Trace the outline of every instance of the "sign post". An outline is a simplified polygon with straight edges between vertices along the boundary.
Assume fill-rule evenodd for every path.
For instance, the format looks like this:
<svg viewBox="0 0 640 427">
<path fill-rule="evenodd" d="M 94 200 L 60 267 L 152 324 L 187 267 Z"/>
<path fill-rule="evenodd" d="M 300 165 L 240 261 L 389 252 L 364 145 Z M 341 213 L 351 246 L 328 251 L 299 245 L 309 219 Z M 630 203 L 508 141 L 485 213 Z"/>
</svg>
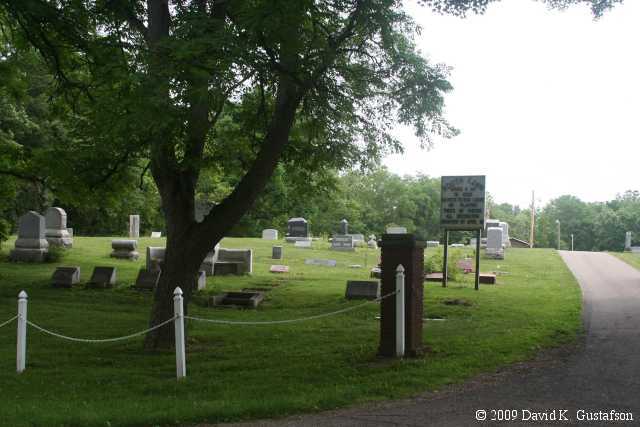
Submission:
<svg viewBox="0 0 640 427">
<path fill-rule="evenodd" d="M 441 225 L 444 229 L 445 239 L 443 266 L 443 288 L 447 285 L 449 230 L 466 231 L 476 231 L 476 255 L 475 278 L 475 289 L 479 290 L 479 258 L 481 233 L 485 225 L 485 203 L 486 199 L 485 184 L 486 176 L 442 176 L 441 181 Z"/>
</svg>

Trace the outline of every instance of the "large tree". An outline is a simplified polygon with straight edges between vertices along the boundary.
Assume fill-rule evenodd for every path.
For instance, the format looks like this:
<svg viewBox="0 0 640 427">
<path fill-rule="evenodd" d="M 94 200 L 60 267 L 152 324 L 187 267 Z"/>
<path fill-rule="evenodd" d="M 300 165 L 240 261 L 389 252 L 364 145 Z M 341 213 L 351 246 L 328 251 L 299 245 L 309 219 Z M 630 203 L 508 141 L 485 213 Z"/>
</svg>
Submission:
<svg viewBox="0 0 640 427">
<path fill-rule="evenodd" d="M 177 284 L 184 288 L 187 302 L 194 287 L 196 271 L 205 255 L 233 226 L 260 195 L 279 162 L 288 165 L 343 168 L 377 159 L 384 151 L 400 149 L 401 145 L 388 131 L 397 123 L 412 124 L 426 145 L 434 133 L 447 137 L 456 132 L 442 117 L 443 93 L 450 89 L 445 66 L 430 65 L 416 50 L 411 38 L 418 31 L 397 0 L 147 0 L 72 0 L 0 0 L 2 30 L 13 40 L 26 41 L 37 49 L 55 74 L 60 89 L 72 107 L 81 106 L 83 127 L 88 130 L 76 155 L 93 164 L 105 179 L 116 176 L 146 157 L 161 198 L 167 229 L 167 252 L 161 280 L 155 292 L 150 324 L 157 324 L 172 316 L 172 290 Z M 207 169 L 223 175 L 232 167 L 238 178 L 201 223 L 195 220 L 195 197 L 199 176 Z M 146 347 L 154 348 L 172 345 L 172 328 L 161 328 L 147 336 Z"/>
</svg>

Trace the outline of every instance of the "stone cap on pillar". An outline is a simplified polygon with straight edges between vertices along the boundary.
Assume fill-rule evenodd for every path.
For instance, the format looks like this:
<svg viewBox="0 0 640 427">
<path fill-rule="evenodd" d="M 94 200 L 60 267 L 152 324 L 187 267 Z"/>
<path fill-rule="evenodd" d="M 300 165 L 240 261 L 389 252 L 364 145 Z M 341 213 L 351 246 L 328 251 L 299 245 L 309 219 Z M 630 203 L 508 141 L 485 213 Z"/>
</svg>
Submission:
<svg viewBox="0 0 640 427">
<path fill-rule="evenodd" d="M 426 241 L 421 240 L 417 239 L 414 234 L 383 234 L 381 240 L 377 242 L 379 247 L 409 247 L 422 248 L 426 247 Z"/>
</svg>

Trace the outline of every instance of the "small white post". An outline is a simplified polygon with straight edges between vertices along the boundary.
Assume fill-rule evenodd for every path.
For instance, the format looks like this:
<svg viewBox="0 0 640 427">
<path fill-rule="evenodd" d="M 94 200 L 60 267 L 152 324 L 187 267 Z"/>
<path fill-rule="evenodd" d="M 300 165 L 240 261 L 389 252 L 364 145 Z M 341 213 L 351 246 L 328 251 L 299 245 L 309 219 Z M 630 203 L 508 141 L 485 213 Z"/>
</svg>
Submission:
<svg viewBox="0 0 640 427">
<path fill-rule="evenodd" d="M 174 322 L 175 328 L 175 340 L 176 362 L 176 372 L 178 380 L 186 376 L 186 363 L 185 352 L 184 329 L 183 293 L 180 287 L 176 287 L 174 291 L 174 313 L 176 317 Z"/>
<path fill-rule="evenodd" d="M 17 373 L 21 373 L 25 370 L 26 362 L 26 343 L 27 321 L 27 301 L 28 297 L 26 292 L 23 289 L 18 296 L 18 308 L 17 331 Z"/>
<path fill-rule="evenodd" d="M 405 279 L 404 268 L 401 264 L 397 266 L 396 275 L 396 293 L 395 297 L 396 305 L 396 357 L 403 357 L 405 350 Z"/>
</svg>

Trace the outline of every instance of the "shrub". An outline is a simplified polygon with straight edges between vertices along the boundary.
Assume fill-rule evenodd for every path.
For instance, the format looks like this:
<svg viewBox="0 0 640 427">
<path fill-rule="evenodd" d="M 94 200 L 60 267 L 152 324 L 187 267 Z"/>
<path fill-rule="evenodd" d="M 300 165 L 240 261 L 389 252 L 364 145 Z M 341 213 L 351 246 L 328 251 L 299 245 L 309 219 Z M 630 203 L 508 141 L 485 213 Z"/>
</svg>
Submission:
<svg viewBox="0 0 640 427">
<path fill-rule="evenodd" d="M 56 263 L 63 259 L 65 255 L 65 251 L 64 247 L 60 246 L 51 246 L 50 244 L 48 252 L 45 259 L 47 261 L 45 262 Z"/>
<path fill-rule="evenodd" d="M 443 263 L 443 248 L 439 248 L 429 255 L 430 249 L 426 253 L 424 268 L 425 273 L 441 272 Z M 458 261 L 464 258 L 462 251 L 450 249 L 448 253 L 449 258 L 447 267 L 449 280 L 458 280 L 461 273 L 460 269 L 457 266 Z"/>
</svg>

